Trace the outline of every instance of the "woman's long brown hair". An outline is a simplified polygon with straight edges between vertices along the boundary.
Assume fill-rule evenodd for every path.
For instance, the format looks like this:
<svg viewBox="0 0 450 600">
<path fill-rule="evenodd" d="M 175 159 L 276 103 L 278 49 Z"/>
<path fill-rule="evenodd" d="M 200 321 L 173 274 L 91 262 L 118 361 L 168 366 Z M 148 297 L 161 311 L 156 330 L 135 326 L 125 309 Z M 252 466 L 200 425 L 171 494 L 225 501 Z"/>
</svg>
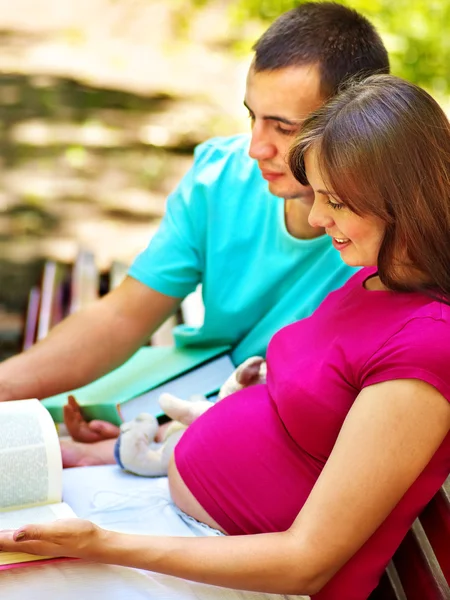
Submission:
<svg viewBox="0 0 450 600">
<path fill-rule="evenodd" d="M 328 187 L 349 209 L 360 215 L 374 215 L 385 221 L 386 229 L 378 259 L 378 272 L 381 280 L 389 289 L 401 291 L 422 291 L 450 304 L 450 126 L 448 118 L 433 98 L 421 88 L 395 77 L 387 75 L 376 75 L 349 84 L 333 99 L 306 119 L 300 135 L 291 150 L 289 161 L 294 176 L 303 184 L 308 184 L 304 164 L 304 155 L 312 146 L 316 147 L 321 172 Z"/>
</svg>

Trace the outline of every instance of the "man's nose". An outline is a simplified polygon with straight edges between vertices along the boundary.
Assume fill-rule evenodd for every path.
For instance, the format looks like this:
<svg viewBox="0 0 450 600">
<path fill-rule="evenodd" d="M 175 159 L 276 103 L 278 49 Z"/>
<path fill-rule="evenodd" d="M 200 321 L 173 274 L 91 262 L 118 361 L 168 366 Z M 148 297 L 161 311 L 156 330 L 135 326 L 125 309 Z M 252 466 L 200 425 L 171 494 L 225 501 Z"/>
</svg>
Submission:
<svg viewBox="0 0 450 600">
<path fill-rule="evenodd" d="M 277 153 L 276 147 L 267 136 L 264 131 L 259 125 L 255 124 L 252 130 L 251 141 L 249 151 L 249 156 L 258 161 L 269 160 L 275 157 Z"/>
</svg>

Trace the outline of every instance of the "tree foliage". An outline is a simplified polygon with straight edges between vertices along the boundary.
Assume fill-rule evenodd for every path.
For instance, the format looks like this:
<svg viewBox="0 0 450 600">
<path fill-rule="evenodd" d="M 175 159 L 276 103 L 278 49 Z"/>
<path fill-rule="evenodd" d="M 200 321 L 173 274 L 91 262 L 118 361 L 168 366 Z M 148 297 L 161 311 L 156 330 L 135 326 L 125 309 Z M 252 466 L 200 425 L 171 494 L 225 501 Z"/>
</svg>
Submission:
<svg viewBox="0 0 450 600">
<path fill-rule="evenodd" d="M 341 3 L 357 10 L 369 18 L 374 24 L 382 36 L 389 51 L 393 73 L 427 88 L 434 95 L 442 98 L 450 96 L 450 36 L 448 32 L 450 25 L 450 0 L 340 0 Z M 282 13 L 302 3 L 302 0 L 232 0 L 232 8 L 235 18 L 240 22 L 250 18 L 257 18 L 269 22 L 273 20 Z"/>
</svg>

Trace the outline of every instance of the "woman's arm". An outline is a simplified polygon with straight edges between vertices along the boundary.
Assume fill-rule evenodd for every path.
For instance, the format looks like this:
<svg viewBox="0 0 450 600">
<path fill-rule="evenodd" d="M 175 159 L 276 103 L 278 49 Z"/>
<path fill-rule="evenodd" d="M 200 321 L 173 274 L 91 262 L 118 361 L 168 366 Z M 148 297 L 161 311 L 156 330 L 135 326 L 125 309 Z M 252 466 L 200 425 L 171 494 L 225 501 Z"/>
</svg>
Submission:
<svg viewBox="0 0 450 600">
<path fill-rule="evenodd" d="M 220 586 L 276 593 L 312 594 L 320 590 L 377 529 L 425 467 L 450 429 L 450 404 L 435 388 L 418 380 L 399 380 L 373 385 L 360 393 L 343 426 L 331 455 L 311 494 L 291 528 L 287 532 L 246 536 L 203 538 L 178 538 L 129 535 L 107 532 L 83 521 L 66 521 L 44 526 L 30 526 L 20 530 L 26 532 L 23 541 L 14 542 L 12 532 L 0 535 L 0 549 L 19 550 L 46 555 L 70 555 L 97 561 L 141 568 Z"/>
</svg>

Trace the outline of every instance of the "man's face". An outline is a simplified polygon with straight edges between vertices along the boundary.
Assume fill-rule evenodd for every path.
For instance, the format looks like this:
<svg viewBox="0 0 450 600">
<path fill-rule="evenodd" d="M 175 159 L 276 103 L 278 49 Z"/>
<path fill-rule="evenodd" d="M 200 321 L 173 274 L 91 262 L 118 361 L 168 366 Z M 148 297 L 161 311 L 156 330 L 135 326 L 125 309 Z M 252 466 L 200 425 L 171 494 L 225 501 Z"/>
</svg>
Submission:
<svg viewBox="0 0 450 600">
<path fill-rule="evenodd" d="M 312 203 L 313 199 L 310 188 L 302 186 L 293 176 L 287 164 L 287 155 L 294 138 L 299 131 L 303 120 L 314 110 L 321 106 L 324 100 L 320 93 L 320 77 L 318 67 L 313 65 L 298 67 L 289 67 L 272 71 L 255 72 L 251 66 L 247 79 L 246 91 L 244 103 L 248 110 L 252 125 L 252 134 L 249 155 L 256 160 L 264 178 L 268 181 L 269 189 L 272 194 L 286 199 L 299 198 Z"/>
</svg>

